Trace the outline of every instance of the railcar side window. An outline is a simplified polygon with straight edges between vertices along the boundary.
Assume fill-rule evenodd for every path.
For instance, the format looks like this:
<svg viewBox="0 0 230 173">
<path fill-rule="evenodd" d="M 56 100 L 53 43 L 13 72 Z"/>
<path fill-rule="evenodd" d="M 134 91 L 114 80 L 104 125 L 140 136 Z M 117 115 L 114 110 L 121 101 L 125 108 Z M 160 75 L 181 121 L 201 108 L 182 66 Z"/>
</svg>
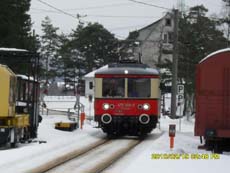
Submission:
<svg viewBox="0 0 230 173">
<path fill-rule="evenodd" d="M 125 79 L 123 78 L 104 78 L 103 81 L 102 93 L 103 97 L 124 97 L 125 95 Z"/>
<path fill-rule="evenodd" d="M 128 81 L 128 97 L 138 97 L 147 98 L 145 97 L 149 98 L 150 96 L 150 90 L 151 86 L 150 88 L 151 83 L 149 78 L 129 78 Z"/>
</svg>

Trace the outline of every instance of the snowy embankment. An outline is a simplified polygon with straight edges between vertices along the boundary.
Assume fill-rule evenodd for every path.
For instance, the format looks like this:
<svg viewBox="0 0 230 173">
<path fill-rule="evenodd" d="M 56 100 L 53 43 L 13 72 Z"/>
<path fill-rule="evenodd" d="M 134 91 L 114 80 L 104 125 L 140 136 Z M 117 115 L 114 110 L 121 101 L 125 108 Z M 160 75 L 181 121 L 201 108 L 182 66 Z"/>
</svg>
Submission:
<svg viewBox="0 0 230 173">
<path fill-rule="evenodd" d="M 114 173 L 118 172 L 125 173 L 141 173 L 139 172 L 148 173 L 155 172 L 170 173 L 174 172 L 181 173 L 188 173 L 201 172 L 216 173 L 217 171 L 223 173 L 229 173 L 228 166 L 230 160 L 230 153 L 226 153 L 219 155 L 213 155 L 210 151 L 202 150 L 198 150 L 196 146 L 200 145 L 199 141 L 199 137 L 194 137 L 193 131 L 194 125 L 194 120 L 187 121 L 186 119 L 183 119 L 181 123 L 181 131 L 179 131 L 179 120 L 172 120 L 166 117 L 161 117 L 161 125 L 160 129 L 155 129 L 143 143 L 139 145 L 125 157 L 112 166 L 106 171 L 103 173 Z M 177 130 L 175 140 L 174 148 L 170 151 L 169 144 L 169 139 L 168 132 L 169 124 L 176 124 Z M 199 156 L 207 158 L 195 159 Z M 157 134 L 164 133 L 158 138 Z M 214 156 L 216 158 L 210 158 Z"/>
<path fill-rule="evenodd" d="M 66 121 L 68 117 L 60 116 L 56 116 L 50 115 L 52 116 L 43 116 L 43 121 L 39 128 L 38 133 L 38 137 L 33 143 L 27 144 L 20 144 L 19 147 L 14 149 L 4 148 L 0 150 L 0 167 L 1 173 L 21 173 L 41 165 L 45 163 L 63 155 L 74 150 L 79 149 L 96 142 L 105 137 L 105 135 L 90 125 L 85 125 L 83 130 L 78 129 L 78 130 L 71 132 L 67 132 L 53 129 L 55 122 Z M 39 141 L 44 142 L 39 144 Z"/>
<path fill-rule="evenodd" d="M 192 154 L 208 154 L 210 157 L 212 153 L 204 150 L 198 150 L 197 147 L 199 144 L 199 138 L 193 135 L 194 124 L 193 121 L 182 120 L 181 126 L 181 130 L 179 130 L 179 120 L 172 120 L 166 117 L 162 117 L 160 121 L 160 126 L 151 133 L 146 140 L 145 140 L 126 156 L 125 156 L 105 172 L 116 172 L 133 173 L 146 172 L 144 173 L 153 172 L 160 172 L 164 173 L 171 172 L 188 173 L 201 172 L 201 171 L 210 173 L 218 171 L 223 172 L 229 172 L 227 165 L 230 161 L 229 153 L 221 154 L 218 159 L 214 159 L 210 158 L 206 159 L 193 159 Z M 37 141 L 44 141 L 45 143 L 34 142 L 29 144 L 22 144 L 16 149 L 2 148 L 0 151 L 0 173 L 20 173 L 40 165 L 46 162 L 78 148 L 84 147 L 105 137 L 101 130 L 94 128 L 95 124 L 92 122 L 86 121 L 85 125 L 82 130 L 78 129 L 72 132 L 66 132 L 54 129 L 55 122 L 68 121 L 67 117 L 62 115 L 43 115 L 43 120 L 39 127 Z M 175 146 L 173 150 L 169 149 L 168 127 L 171 123 L 176 124 L 177 130 L 175 140 Z M 86 114 L 90 114 L 93 115 L 93 104 L 90 105 L 87 99 L 81 97 L 81 102 L 86 106 L 85 108 Z M 173 153 L 181 156 L 178 160 L 164 157 L 165 156 L 169 156 Z M 69 107 L 75 105 L 69 105 L 70 102 L 66 103 L 64 101 L 61 106 Z M 187 159 L 183 159 L 182 156 L 189 156 Z M 161 158 L 154 158 L 154 156 L 158 156 L 161 155 Z M 74 96 L 71 100 L 75 100 Z M 52 105 L 48 105 L 48 107 L 52 107 Z"/>
</svg>

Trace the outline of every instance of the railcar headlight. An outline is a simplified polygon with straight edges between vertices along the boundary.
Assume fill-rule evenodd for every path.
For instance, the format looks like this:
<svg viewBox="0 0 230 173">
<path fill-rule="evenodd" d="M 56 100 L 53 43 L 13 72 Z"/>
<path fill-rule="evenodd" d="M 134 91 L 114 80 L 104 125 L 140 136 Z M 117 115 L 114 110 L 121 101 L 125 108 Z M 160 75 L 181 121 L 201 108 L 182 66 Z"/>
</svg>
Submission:
<svg viewBox="0 0 230 173">
<path fill-rule="evenodd" d="M 103 109 L 106 110 L 110 109 L 109 108 L 109 104 L 108 103 L 104 103 L 103 105 Z"/>
<path fill-rule="evenodd" d="M 143 105 L 143 109 L 145 110 L 149 110 L 150 109 L 150 105 L 146 103 L 144 104 Z"/>
</svg>

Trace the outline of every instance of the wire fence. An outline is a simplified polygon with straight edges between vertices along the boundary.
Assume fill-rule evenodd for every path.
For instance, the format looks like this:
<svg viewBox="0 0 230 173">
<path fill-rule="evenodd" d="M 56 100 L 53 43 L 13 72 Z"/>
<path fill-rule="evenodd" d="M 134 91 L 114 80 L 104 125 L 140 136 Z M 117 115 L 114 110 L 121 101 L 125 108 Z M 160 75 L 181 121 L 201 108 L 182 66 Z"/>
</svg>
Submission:
<svg viewBox="0 0 230 173">
<path fill-rule="evenodd" d="M 49 96 L 44 99 L 42 104 L 41 105 L 40 113 L 43 115 L 60 115 L 67 116 L 69 120 L 77 121 L 77 122 L 79 121 L 80 113 L 84 112 L 85 106 L 77 100 L 75 96 Z"/>
</svg>

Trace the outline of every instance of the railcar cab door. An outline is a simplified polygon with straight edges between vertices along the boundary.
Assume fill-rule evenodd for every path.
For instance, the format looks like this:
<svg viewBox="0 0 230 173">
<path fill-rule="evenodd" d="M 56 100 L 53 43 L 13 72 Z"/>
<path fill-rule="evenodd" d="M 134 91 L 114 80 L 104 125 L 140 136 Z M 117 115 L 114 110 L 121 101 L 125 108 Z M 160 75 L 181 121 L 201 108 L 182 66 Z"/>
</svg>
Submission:
<svg viewBox="0 0 230 173">
<path fill-rule="evenodd" d="M 30 128 L 38 127 L 37 126 L 38 122 L 42 120 L 38 117 L 39 111 L 39 82 L 34 80 L 32 77 L 28 77 L 24 75 L 17 75 L 17 88 L 16 107 L 16 114 L 28 114 L 29 118 Z M 32 137 L 36 137 L 37 134 L 33 134 L 34 131 L 35 133 L 35 130 L 31 130 L 32 134 L 31 135 Z"/>
</svg>

